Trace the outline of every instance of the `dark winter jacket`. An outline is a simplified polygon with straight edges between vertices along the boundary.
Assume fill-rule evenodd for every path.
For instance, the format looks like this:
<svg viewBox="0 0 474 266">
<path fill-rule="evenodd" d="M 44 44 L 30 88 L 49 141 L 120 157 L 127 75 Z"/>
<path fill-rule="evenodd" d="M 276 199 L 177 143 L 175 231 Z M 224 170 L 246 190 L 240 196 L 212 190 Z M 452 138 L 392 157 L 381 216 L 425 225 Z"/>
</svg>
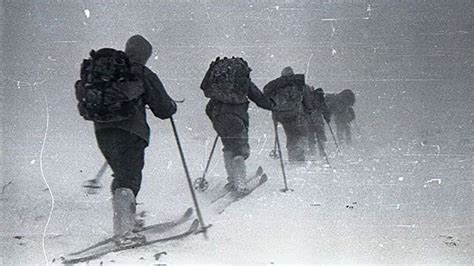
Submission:
<svg viewBox="0 0 474 266">
<path fill-rule="evenodd" d="M 141 105 L 138 112 L 131 118 L 120 122 L 104 123 L 94 123 L 95 130 L 98 131 L 107 128 L 119 128 L 139 136 L 149 144 L 150 133 L 150 129 L 147 123 L 146 118 L 145 106 L 148 105 L 155 116 L 164 119 L 171 117 L 176 111 L 176 105 L 173 100 L 169 97 L 157 75 L 144 65 L 147 61 L 151 54 L 151 47 L 150 43 L 140 36 L 137 35 L 130 38 L 127 43 L 126 52 L 129 57 L 132 64 L 132 73 L 143 80 L 144 88 L 144 92 Z M 80 82 L 76 82 L 76 96 L 79 100 L 85 96 L 85 91 L 81 87 Z"/>
<path fill-rule="evenodd" d="M 247 128 L 249 125 L 249 120 L 248 109 L 249 103 L 248 101 L 244 103 L 240 104 L 234 104 L 224 103 L 214 99 L 210 99 L 206 107 L 206 114 L 211 118 L 217 115 L 224 114 L 234 114 L 238 116 L 243 120 Z M 268 98 L 263 95 L 263 94 L 253 82 L 250 82 L 250 84 L 247 96 L 249 100 L 253 101 L 258 106 L 264 109 L 272 110 L 275 104 Z M 211 85 L 209 80 L 209 76 L 212 68 L 209 68 L 201 84 L 201 88 L 204 92 Z"/>
<path fill-rule="evenodd" d="M 329 123 L 330 121 L 330 113 L 326 103 L 324 95 L 324 91 L 319 88 L 310 92 L 311 98 L 310 96 L 311 102 L 311 107 L 312 108 L 307 111 L 312 115 L 313 118 L 323 116 L 325 120 Z"/>
</svg>

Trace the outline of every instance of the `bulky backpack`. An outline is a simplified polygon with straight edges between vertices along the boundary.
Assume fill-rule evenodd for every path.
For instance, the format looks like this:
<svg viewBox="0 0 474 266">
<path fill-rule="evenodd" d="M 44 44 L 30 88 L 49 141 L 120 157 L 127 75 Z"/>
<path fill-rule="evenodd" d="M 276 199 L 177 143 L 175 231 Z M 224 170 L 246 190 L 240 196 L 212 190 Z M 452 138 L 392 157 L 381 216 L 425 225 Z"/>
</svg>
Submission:
<svg viewBox="0 0 474 266">
<path fill-rule="evenodd" d="M 124 52 L 109 48 L 105 48 L 97 51 L 91 50 L 89 59 L 85 59 L 81 67 L 81 80 L 76 83 L 76 90 L 83 90 L 85 96 L 79 100 L 78 107 L 80 115 L 85 119 L 100 123 L 116 122 L 126 120 L 133 116 L 139 109 L 142 102 L 141 98 L 144 92 L 143 82 L 131 73 L 131 66 L 128 58 Z"/>
<path fill-rule="evenodd" d="M 303 99 L 305 82 L 303 73 L 290 76 L 280 78 L 283 85 L 275 88 L 273 90 L 270 97 L 276 102 L 276 106 L 273 112 L 273 115 L 276 120 L 280 122 L 289 122 L 296 119 L 302 113 L 303 107 Z"/>
<path fill-rule="evenodd" d="M 249 75 L 251 70 L 248 66 L 247 62 L 241 58 L 237 57 L 228 58 L 226 57 L 222 59 L 219 59 L 211 66 L 209 78 L 209 86 L 204 90 L 204 94 L 208 98 L 214 99 L 225 103 L 238 104 L 247 102 L 247 96 L 250 84 L 250 77 Z"/>
</svg>

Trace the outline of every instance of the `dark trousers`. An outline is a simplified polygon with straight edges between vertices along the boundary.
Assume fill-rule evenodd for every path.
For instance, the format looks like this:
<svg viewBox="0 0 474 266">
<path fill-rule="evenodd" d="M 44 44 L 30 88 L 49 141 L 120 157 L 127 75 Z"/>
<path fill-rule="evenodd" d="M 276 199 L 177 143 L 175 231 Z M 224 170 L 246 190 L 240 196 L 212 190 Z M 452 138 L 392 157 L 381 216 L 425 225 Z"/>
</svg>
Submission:
<svg viewBox="0 0 474 266">
<path fill-rule="evenodd" d="M 116 188 L 130 188 L 134 193 L 136 197 L 140 189 L 142 178 L 142 170 L 144 166 L 144 152 L 147 145 L 146 141 L 134 134 L 121 129 L 111 128 L 96 131 L 96 136 L 99 148 L 113 171 L 113 180 L 111 186 L 112 194 Z"/>
<path fill-rule="evenodd" d="M 285 133 L 287 141 L 286 146 L 288 153 L 288 157 L 289 161 L 305 161 L 306 137 L 306 126 L 295 120 L 291 122 L 282 123 Z"/>
<path fill-rule="evenodd" d="M 314 118 L 309 122 L 311 122 L 308 126 L 308 143 L 311 153 L 314 153 L 316 145 L 318 146 L 321 155 L 323 156 L 325 153 L 324 148 L 324 144 L 327 140 L 325 133 L 324 122 L 322 115 L 319 117 Z"/>
<path fill-rule="evenodd" d="M 232 155 L 232 157 L 239 156 L 243 156 L 246 160 L 250 154 L 250 148 L 248 142 L 248 130 L 243 120 L 238 116 L 234 114 L 230 113 L 226 113 L 212 117 L 211 120 L 214 128 L 221 139 L 224 147 L 223 150 L 225 152 L 230 152 Z"/>
<path fill-rule="evenodd" d="M 344 143 L 349 145 L 352 143 L 351 134 L 351 128 L 350 123 L 344 122 L 340 122 L 336 121 L 336 128 L 338 141 L 341 143 Z"/>
</svg>

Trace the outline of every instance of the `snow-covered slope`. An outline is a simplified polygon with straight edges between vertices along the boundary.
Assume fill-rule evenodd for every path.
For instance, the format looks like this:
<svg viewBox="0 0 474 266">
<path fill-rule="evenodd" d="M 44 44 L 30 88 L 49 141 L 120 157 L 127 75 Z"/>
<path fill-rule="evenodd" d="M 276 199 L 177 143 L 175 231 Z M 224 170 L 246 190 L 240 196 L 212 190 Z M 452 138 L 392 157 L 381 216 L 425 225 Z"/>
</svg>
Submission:
<svg viewBox="0 0 474 266">
<path fill-rule="evenodd" d="M 2 96 L 2 212 L 0 265 L 57 263 L 60 256 L 110 236 L 113 229 L 109 185 L 111 179 L 109 170 L 102 180 L 104 187 L 97 195 L 86 195 L 81 187 L 82 182 L 95 176 L 104 161 L 95 143 L 92 125 L 78 117 L 72 85 L 78 77 L 79 64 L 89 50 L 107 46 L 121 48 L 127 38 L 136 33 L 144 34 L 156 47 L 149 67 L 158 72 L 170 95 L 178 99 L 186 98 L 175 117 L 193 180 L 201 175 L 215 134 L 204 112 L 206 101 L 198 87 L 209 63 L 217 56 L 243 56 L 252 68 L 252 79 L 261 88 L 287 65 L 306 75 L 309 84 L 334 93 L 350 87 L 357 93 L 354 147 L 337 154 L 334 143 L 329 141 L 331 167 L 326 167 L 317 157 L 306 164 L 286 166 L 289 187 L 295 191 L 282 193 L 283 182 L 279 163 L 268 156 L 273 147 L 273 128 L 270 114 L 252 104 L 250 111 L 251 158 L 246 162 L 250 172 L 261 164 L 270 178 L 266 184 L 244 199 L 232 205 L 219 215 L 198 194 L 205 221 L 212 224 L 207 242 L 200 234 L 185 240 L 107 256 L 93 263 L 252 263 L 441 263 L 471 263 L 474 257 L 473 238 L 473 151 L 472 0 L 403 1 L 274 1 L 142 1 L 138 3 L 126 1 L 99 2 L 87 1 L 3 1 Z M 151 115 L 152 141 L 146 152 L 143 186 L 138 198 L 140 210 L 147 210 L 147 223 L 152 224 L 176 217 L 192 203 L 170 123 L 153 119 Z M 226 180 L 220 143 L 212 161 L 208 179 L 213 184 Z M 162 251 L 168 252 L 157 261 L 152 255 Z"/>
</svg>

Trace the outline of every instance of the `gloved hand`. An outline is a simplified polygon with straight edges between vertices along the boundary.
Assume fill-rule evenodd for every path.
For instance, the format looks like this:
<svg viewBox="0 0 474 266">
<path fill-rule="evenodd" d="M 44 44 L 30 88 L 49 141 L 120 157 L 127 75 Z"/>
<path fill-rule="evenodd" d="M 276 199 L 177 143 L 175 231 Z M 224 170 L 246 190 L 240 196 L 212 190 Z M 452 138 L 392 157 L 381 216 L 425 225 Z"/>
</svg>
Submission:
<svg viewBox="0 0 474 266">
<path fill-rule="evenodd" d="M 272 104 L 272 109 L 271 107 L 272 112 L 274 110 L 276 110 L 277 105 L 275 101 L 271 98 L 268 98 L 269 100 Z"/>
<path fill-rule="evenodd" d="M 173 109 L 177 109 L 177 105 L 175 101 L 173 99 L 172 103 Z"/>
<path fill-rule="evenodd" d="M 162 119 L 168 119 L 172 117 L 177 111 L 177 105 L 175 101 L 173 100 L 171 100 L 171 106 L 169 114 L 170 115 Z"/>
<path fill-rule="evenodd" d="M 331 120 L 330 118 L 330 114 L 326 114 L 328 115 L 324 115 L 324 117 L 325 121 L 329 124 Z"/>
<path fill-rule="evenodd" d="M 279 106 L 278 105 L 274 99 L 270 97 L 268 97 L 269 101 L 273 104 L 272 105 L 271 111 L 278 111 Z"/>
</svg>

